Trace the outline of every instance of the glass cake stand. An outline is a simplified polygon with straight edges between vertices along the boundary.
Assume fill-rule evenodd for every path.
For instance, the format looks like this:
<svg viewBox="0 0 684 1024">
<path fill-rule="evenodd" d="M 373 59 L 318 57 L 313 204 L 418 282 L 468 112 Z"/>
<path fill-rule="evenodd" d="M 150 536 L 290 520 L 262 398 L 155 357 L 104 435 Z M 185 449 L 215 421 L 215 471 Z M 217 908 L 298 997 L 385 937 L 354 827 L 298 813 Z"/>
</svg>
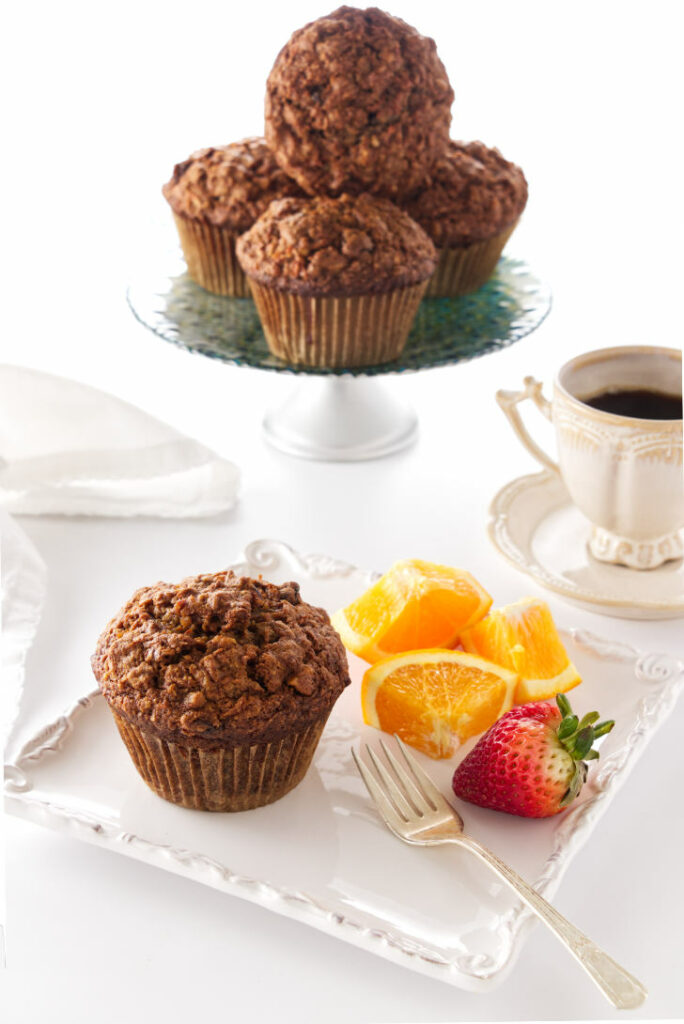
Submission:
<svg viewBox="0 0 684 1024">
<path fill-rule="evenodd" d="M 134 316 L 145 326 L 165 340 L 193 352 L 237 366 L 243 366 L 298 376 L 298 382 L 278 407 L 265 413 L 263 432 L 269 443 L 292 456 L 337 461 L 352 461 L 382 457 L 408 446 L 416 437 L 418 421 L 415 411 L 400 400 L 379 377 L 451 365 L 494 352 L 523 338 L 540 325 L 551 307 L 550 291 L 522 261 L 503 256 L 489 282 L 473 294 L 454 299 L 425 299 L 421 304 L 404 351 L 398 360 L 374 366 L 345 369 L 327 369 L 290 365 L 270 354 L 253 301 L 212 295 L 190 280 L 179 257 L 177 265 L 166 276 L 142 277 L 129 286 L 127 299 Z"/>
</svg>

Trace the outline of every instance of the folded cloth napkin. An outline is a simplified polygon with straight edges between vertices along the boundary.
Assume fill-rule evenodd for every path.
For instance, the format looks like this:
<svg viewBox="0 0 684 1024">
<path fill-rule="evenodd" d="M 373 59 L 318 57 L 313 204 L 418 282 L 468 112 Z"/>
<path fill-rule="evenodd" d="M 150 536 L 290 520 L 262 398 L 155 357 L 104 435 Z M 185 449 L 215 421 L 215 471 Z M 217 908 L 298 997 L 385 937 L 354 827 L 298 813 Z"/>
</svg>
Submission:
<svg viewBox="0 0 684 1024">
<path fill-rule="evenodd" d="M 21 367 L 0 365 L 0 505 L 13 514 L 71 514 L 105 516 L 134 516 L 189 517 L 211 515 L 232 507 L 236 499 L 239 485 L 239 469 L 198 442 L 184 436 L 140 410 L 108 394 L 79 383 Z"/>
</svg>

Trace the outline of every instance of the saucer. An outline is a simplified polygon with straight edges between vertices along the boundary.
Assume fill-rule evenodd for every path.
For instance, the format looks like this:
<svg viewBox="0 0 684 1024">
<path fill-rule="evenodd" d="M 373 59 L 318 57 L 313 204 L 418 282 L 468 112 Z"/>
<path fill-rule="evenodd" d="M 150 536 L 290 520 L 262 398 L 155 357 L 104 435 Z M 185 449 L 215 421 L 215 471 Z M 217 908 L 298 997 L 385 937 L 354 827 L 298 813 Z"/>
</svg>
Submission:
<svg viewBox="0 0 684 1024">
<path fill-rule="evenodd" d="M 517 568 L 570 602 L 604 615 L 637 619 L 664 619 L 684 616 L 684 560 L 671 561 L 653 570 L 640 571 L 595 560 L 587 549 L 592 529 L 589 521 L 572 503 L 563 482 L 557 474 L 547 471 L 514 479 L 497 493 L 490 506 L 489 536 L 502 555 Z"/>
</svg>

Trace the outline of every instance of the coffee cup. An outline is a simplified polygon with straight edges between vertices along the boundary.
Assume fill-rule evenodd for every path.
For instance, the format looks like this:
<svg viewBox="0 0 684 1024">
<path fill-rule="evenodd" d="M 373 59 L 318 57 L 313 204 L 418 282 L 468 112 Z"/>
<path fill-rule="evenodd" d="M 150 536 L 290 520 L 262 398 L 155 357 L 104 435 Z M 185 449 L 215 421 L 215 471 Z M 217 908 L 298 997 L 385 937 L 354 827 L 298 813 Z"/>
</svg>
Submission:
<svg viewBox="0 0 684 1024">
<path fill-rule="evenodd" d="M 551 401 L 543 395 L 541 382 L 526 376 L 522 391 L 498 390 L 496 398 L 524 447 L 548 470 L 561 476 L 572 501 L 592 525 L 589 548 L 595 559 L 645 571 L 684 555 L 684 482 L 682 452 L 682 353 L 674 349 L 645 346 L 606 348 L 584 354 L 568 361 L 556 375 Z M 529 398 L 554 426 L 559 462 L 554 461 L 530 435 L 520 416 L 519 404 Z"/>
</svg>

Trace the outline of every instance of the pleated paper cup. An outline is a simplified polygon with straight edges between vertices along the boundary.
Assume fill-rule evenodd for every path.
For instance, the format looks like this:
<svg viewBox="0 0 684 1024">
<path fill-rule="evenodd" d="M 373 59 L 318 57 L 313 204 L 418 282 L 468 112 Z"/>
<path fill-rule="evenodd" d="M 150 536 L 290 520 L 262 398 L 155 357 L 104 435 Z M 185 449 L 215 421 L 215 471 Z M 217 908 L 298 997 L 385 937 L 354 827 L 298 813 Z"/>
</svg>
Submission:
<svg viewBox="0 0 684 1024">
<path fill-rule="evenodd" d="M 299 729 L 277 739 L 247 745 L 221 746 L 211 749 L 172 742 L 130 722 L 110 708 L 121 736 L 141 777 L 155 794 L 173 803 L 192 809 L 222 812 L 242 811 L 269 804 L 281 798 L 301 781 L 308 770 L 328 717 L 329 711 Z"/>
<path fill-rule="evenodd" d="M 239 236 L 224 228 L 218 227 L 174 214 L 174 218 L 178 232 L 182 250 L 187 264 L 188 273 L 192 280 L 208 291 L 216 294 L 235 297 L 250 297 L 249 285 L 235 254 L 235 242 Z"/>
<path fill-rule="evenodd" d="M 289 364 L 328 368 L 361 367 L 392 361 L 401 354 L 426 287 L 426 281 L 378 294 L 334 297 L 295 294 L 267 286 L 250 277 L 252 293 L 270 351 Z"/>
<path fill-rule="evenodd" d="M 439 261 L 434 273 L 430 279 L 425 293 L 427 298 L 454 297 L 474 291 L 481 287 L 492 275 L 507 241 L 516 226 L 516 222 L 492 238 L 463 247 L 439 248 Z"/>
</svg>

